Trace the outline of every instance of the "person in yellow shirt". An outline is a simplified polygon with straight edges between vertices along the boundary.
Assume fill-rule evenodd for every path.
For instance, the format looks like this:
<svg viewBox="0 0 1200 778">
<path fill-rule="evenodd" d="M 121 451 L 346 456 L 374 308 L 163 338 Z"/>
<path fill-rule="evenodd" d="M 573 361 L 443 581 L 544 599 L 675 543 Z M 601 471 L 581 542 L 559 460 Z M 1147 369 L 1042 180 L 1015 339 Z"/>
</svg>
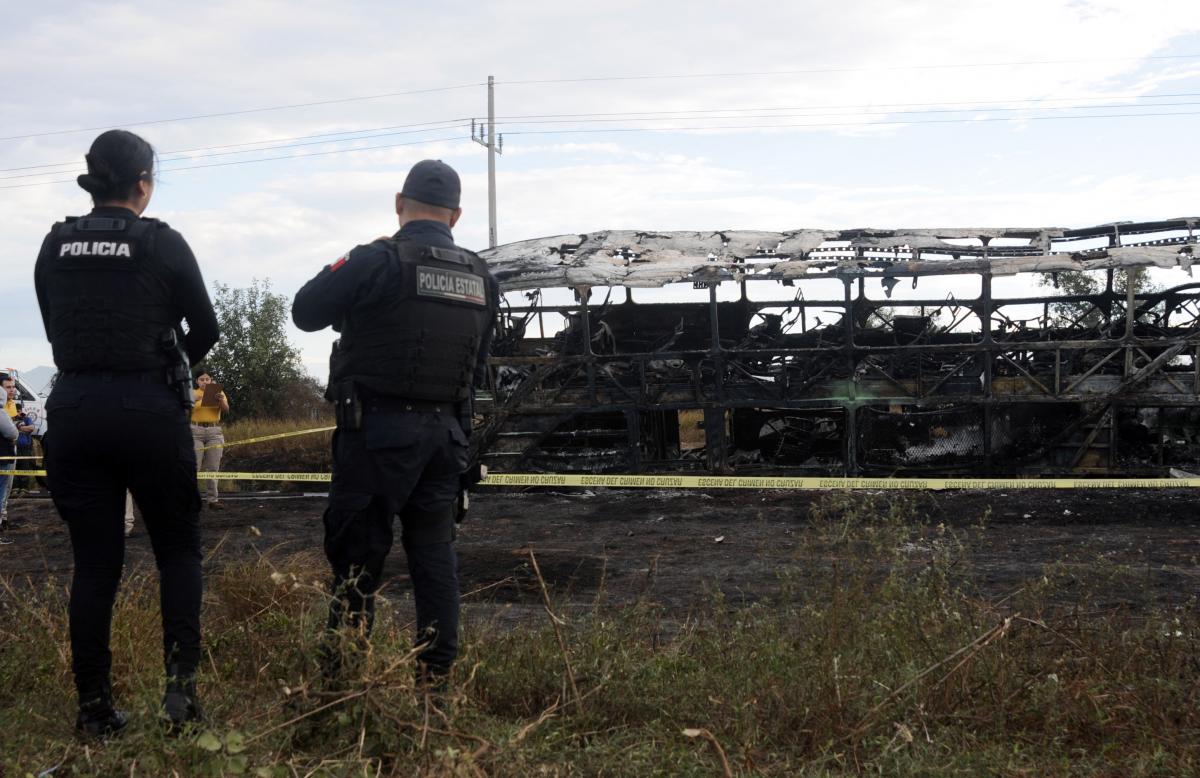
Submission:
<svg viewBox="0 0 1200 778">
<path fill-rule="evenodd" d="M 0 373 L 0 398 L 8 427 L 20 433 L 20 423 L 16 400 L 15 378 L 6 373 Z M 7 501 L 13 486 L 14 477 L 0 475 L 0 533 L 12 529 L 14 525 L 9 519 L 7 513 Z M 18 450 L 15 436 L 11 442 L 0 437 L 0 458 L 0 471 L 16 469 L 17 460 L 8 458 L 17 455 Z M 4 539 L 0 537 L 0 544 L 5 544 Z"/>
<path fill-rule="evenodd" d="M 205 387 L 214 382 L 210 372 L 203 371 L 196 377 L 195 401 L 191 416 L 191 428 L 196 454 L 197 469 L 202 472 L 218 472 L 224 445 L 223 433 L 220 424 L 221 413 L 230 411 L 228 399 L 223 391 L 217 395 L 218 405 L 202 405 Z M 217 479 L 208 479 L 206 497 L 207 506 L 211 509 L 224 509 L 219 500 Z"/>
<path fill-rule="evenodd" d="M 14 389 L 15 381 L 6 373 L 0 373 L 0 407 L 3 411 L 4 422 L 0 429 L 4 429 L 3 437 L 0 437 L 0 473 L 17 468 L 17 460 L 9 458 L 17 454 L 18 423 Z M 0 475 L 0 532 L 5 532 L 13 527 L 7 516 L 7 500 L 13 484 L 13 475 Z M 7 545 L 13 541 L 0 536 L 0 545 Z"/>
</svg>

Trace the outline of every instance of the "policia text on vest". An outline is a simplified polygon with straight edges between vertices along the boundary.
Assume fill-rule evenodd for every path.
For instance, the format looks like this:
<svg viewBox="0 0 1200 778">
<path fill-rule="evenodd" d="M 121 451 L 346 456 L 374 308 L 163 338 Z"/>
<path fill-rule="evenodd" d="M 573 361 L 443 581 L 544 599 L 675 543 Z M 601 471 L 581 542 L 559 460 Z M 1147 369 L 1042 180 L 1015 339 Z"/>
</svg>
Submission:
<svg viewBox="0 0 1200 778">
<path fill-rule="evenodd" d="M 59 253 L 59 257 L 69 256 L 90 256 L 105 257 L 109 256 L 116 257 L 133 258 L 129 243 L 119 242 L 96 241 L 90 242 L 75 241 L 70 243 L 63 243 Z"/>
<path fill-rule="evenodd" d="M 480 306 L 486 305 L 485 284 L 481 277 L 463 273 L 426 266 L 417 266 L 417 295 L 424 297 L 437 297 L 464 302 Z"/>
</svg>

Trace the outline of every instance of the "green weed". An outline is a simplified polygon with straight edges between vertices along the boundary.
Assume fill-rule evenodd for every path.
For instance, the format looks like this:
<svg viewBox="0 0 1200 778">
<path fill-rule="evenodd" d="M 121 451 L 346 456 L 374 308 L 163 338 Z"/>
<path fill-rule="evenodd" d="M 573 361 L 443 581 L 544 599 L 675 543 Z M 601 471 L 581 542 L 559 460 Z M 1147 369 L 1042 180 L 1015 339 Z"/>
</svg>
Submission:
<svg viewBox="0 0 1200 778">
<path fill-rule="evenodd" d="M 321 680 L 315 657 L 326 603 L 314 556 L 227 566 L 208 575 L 205 599 L 206 660 L 200 685 L 209 720 L 181 737 L 167 737 L 154 715 L 161 689 L 156 581 L 152 574 L 133 574 L 122 588 L 113 628 L 118 699 L 135 716 L 128 735 L 108 743 L 80 743 L 73 737 L 64 589 L 60 581 L 4 583 L 0 641 L 0 775 L 113 775 L 263 776 L 872 775 L 1176 776 L 1200 773 L 1200 625 L 1195 607 L 1136 611 L 1094 608 L 1092 583 L 1138 585 L 1120 569 L 1103 570 L 1099 583 L 1081 568 L 1050 569 L 1004 600 L 990 601 L 976 593 L 964 551 L 954 532 L 924 520 L 920 498 L 833 493 L 814 504 L 804 550 L 780 576 L 787 584 L 773 600 L 732 607 L 715 587 L 704 608 L 673 615 L 646 598 L 620 603 L 601 591 L 589 608 L 573 608 L 548 591 L 545 618 L 503 628 L 482 614 L 466 622 L 453 690 L 436 706 L 415 689 L 408 607 L 396 592 L 388 593 L 372 641 L 346 636 L 347 669 L 335 684 Z"/>
</svg>

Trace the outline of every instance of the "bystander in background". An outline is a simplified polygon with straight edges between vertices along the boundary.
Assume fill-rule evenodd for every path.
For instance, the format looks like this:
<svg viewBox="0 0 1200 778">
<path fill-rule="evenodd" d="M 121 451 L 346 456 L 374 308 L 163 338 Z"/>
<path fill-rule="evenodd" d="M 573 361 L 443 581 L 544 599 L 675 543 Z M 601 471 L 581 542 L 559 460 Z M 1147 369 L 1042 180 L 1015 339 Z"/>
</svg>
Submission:
<svg viewBox="0 0 1200 778">
<path fill-rule="evenodd" d="M 198 472 L 219 472 L 224 443 L 223 432 L 220 425 L 221 414 L 230 410 L 229 402 L 220 384 L 215 382 L 209 371 L 203 370 L 196 377 L 195 403 L 192 410 L 191 425 Z M 209 478 L 205 498 L 207 506 L 211 509 L 220 509 L 224 507 L 219 500 L 218 479 Z"/>
<path fill-rule="evenodd" d="M 15 469 L 16 463 L 18 431 L 13 418 L 16 412 L 15 402 L 9 402 L 7 388 L 14 383 L 8 374 L 0 373 L 0 386 L 5 393 L 4 413 L 0 413 L 0 545 L 6 545 L 12 542 L 3 534 L 13 528 L 7 513 L 7 501 L 12 484 L 13 476 L 5 473 Z M 12 412 L 8 412 L 11 404 Z"/>
<path fill-rule="evenodd" d="M 18 431 L 17 448 L 17 470 L 31 470 L 36 469 L 36 459 L 34 451 L 34 441 L 33 434 L 35 430 L 34 420 L 30 415 L 26 414 L 22 403 L 17 402 L 17 415 L 12 419 Z M 22 476 L 14 480 L 12 491 L 26 491 L 32 489 L 36 483 L 34 476 Z M 11 391 L 14 395 L 16 391 L 15 385 Z"/>
</svg>

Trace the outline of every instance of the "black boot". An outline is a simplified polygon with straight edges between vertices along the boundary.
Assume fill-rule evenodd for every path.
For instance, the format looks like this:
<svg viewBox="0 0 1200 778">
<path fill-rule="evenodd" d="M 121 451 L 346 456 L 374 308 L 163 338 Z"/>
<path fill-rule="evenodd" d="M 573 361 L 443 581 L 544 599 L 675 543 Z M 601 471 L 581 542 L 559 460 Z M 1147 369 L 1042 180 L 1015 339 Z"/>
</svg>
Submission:
<svg viewBox="0 0 1200 778">
<path fill-rule="evenodd" d="M 317 647 L 315 653 L 321 676 L 327 684 L 336 685 L 350 683 L 360 678 L 365 665 L 365 660 L 370 650 L 370 640 L 361 632 L 352 632 L 348 630 L 325 631 Z"/>
<path fill-rule="evenodd" d="M 127 718 L 125 714 L 114 707 L 111 692 L 107 684 L 100 687 L 87 693 L 81 692 L 75 728 L 78 733 L 88 738 L 104 738 L 116 735 L 127 726 Z"/>
<path fill-rule="evenodd" d="M 418 660 L 415 666 L 415 684 L 417 689 L 422 692 L 444 693 L 450 689 L 450 678 L 451 668 L 446 665 L 431 663 Z"/>
<path fill-rule="evenodd" d="M 330 600 L 327 624 L 316 650 L 316 656 L 321 675 L 328 683 L 339 683 L 348 670 L 352 674 L 361 668 L 361 656 L 367 651 L 374 618 L 374 596 L 362 597 L 347 593 L 347 583 L 335 581 L 333 586 L 334 594 Z M 348 595 L 351 600 L 348 607 L 345 599 Z"/>
<path fill-rule="evenodd" d="M 418 700 L 423 702 L 430 710 L 434 710 L 444 715 L 450 712 L 451 704 L 450 667 L 422 662 L 418 660 L 415 671 L 415 690 L 418 696 Z"/>
<path fill-rule="evenodd" d="M 203 716 L 197 697 L 194 670 L 186 670 L 175 664 L 167 665 L 167 679 L 166 688 L 162 702 L 162 710 L 169 723 L 169 729 L 174 731 L 189 722 L 202 720 Z"/>
<path fill-rule="evenodd" d="M 343 659 L 343 652 L 336 632 L 327 631 L 322 637 L 316 649 L 316 656 L 321 676 L 326 683 L 334 683 L 338 681 L 342 673 Z"/>
</svg>

